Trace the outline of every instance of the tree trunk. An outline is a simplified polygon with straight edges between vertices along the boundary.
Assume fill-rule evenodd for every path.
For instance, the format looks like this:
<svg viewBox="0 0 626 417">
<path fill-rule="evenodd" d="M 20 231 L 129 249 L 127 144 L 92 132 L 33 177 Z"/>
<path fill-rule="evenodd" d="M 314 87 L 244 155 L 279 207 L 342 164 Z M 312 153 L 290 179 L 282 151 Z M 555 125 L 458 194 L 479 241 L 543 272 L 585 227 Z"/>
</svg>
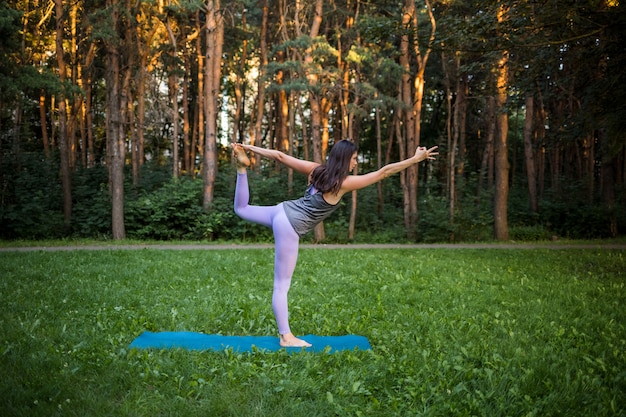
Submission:
<svg viewBox="0 0 626 417">
<path fill-rule="evenodd" d="M 133 37 L 136 41 L 138 60 L 140 64 L 136 73 L 135 86 L 137 98 L 135 134 L 132 135 L 131 152 L 131 159 L 133 178 L 133 185 L 137 187 L 141 173 L 141 168 L 144 164 L 145 126 L 145 113 L 146 81 L 148 72 L 149 58 L 151 50 L 151 42 L 159 27 L 158 25 L 148 28 L 146 24 L 142 22 L 143 26 L 139 26 L 137 32 L 137 36 Z"/>
<path fill-rule="evenodd" d="M 145 137 L 144 139 L 145 112 L 146 70 L 147 61 L 148 57 L 146 52 L 142 52 L 140 59 L 140 67 L 137 72 L 136 86 L 137 96 L 137 120 L 136 133 L 133 137 L 134 141 L 131 146 L 131 153 L 133 180 L 133 185 L 137 186 L 139 182 L 141 170 L 141 166 L 143 165 L 143 152 Z"/>
<path fill-rule="evenodd" d="M 287 94 L 284 88 L 285 76 L 285 72 L 281 70 L 276 71 L 275 80 L 278 90 L 275 95 L 275 107 L 276 117 L 274 118 L 276 122 L 274 126 L 275 136 L 275 148 L 289 154 L 288 125 L 289 106 Z M 276 54 L 276 60 L 283 65 L 286 59 L 284 51 L 278 51 Z M 280 163 L 276 162 L 274 167 L 277 173 L 280 169 Z M 293 178 L 293 170 L 288 169 L 288 177 Z M 291 187 L 292 183 L 287 186 Z"/>
<path fill-rule="evenodd" d="M 92 108 L 92 81 L 91 76 L 85 76 L 84 74 L 85 79 L 84 83 L 85 87 L 85 116 L 87 148 L 87 167 L 91 168 L 95 166 L 95 153 L 94 136 Z M 91 67 L 88 72 L 91 73 Z"/>
<path fill-rule="evenodd" d="M 481 161 L 481 166 L 478 183 L 477 194 L 476 198 L 478 203 L 481 201 L 482 190 L 486 189 L 491 190 L 493 185 L 493 175 L 494 141 L 496 125 L 495 104 L 495 98 L 492 96 L 487 97 L 486 122 L 486 129 L 487 131 L 484 143 L 483 153 Z M 485 187 L 485 180 L 487 184 Z"/>
<path fill-rule="evenodd" d="M 538 191 L 538 198 L 542 197 L 544 193 L 545 175 L 546 151 L 545 146 L 546 128 L 547 118 L 544 104 L 543 95 L 538 85 L 537 87 L 537 95 L 538 105 L 535 110 L 536 128 L 535 127 L 536 140 L 538 147 L 537 154 L 535 159 L 536 163 L 536 167 Z"/>
<path fill-rule="evenodd" d="M 360 119 L 355 116 L 355 110 L 354 110 L 348 112 L 348 134 L 352 139 L 358 149 L 360 141 Z M 349 223 L 348 238 L 350 240 L 354 240 L 355 236 L 356 223 L 358 199 L 358 194 L 357 190 L 353 190 Z M 361 82 L 359 75 L 360 69 L 357 64 L 355 69 L 354 96 L 353 102 L 352 104 L 354 109 L 360 108 L 360 95 L 359 86 Z M 354 167 L 353 175 L 358 175 L 358 164 Z"/>
<path fill-rule="evenodd" d="M 262 134 L 262 128 L 265 106 L 265 89 L 266 83 L 265 76 L 268 63 L 267 50 L 267 32 L 269 9 L 268 4 L 268 0 L 263 0 L 262 9 L 262 21 L 260 31 L 260 64 L 258 70 L 257 83 L 256 112 L 252 114 L 250 137 L 250 144 L 259 146 Z M 260 170 L 260 165 L 256 163 L 256 157 L 253 152 L 250 156 L 251 164 L 256 170 Z"/>
<path fill-rule="evenodd" d="M 309 133 L 308 132 L 306 124 L 302 122 L 301 126 L 302 142 L 303 153 L 302 157 L 306 160 L 310 160 L 310 146 L 311 142 Z M 296 100 L 296 105 L 297 113 L 301 121 L 306 120 L 304 113 L 304 111 L 301 100 Z"/>
<path fill-rule="evenodd" d="M 455 172 L 458 181 L 456 181 L 458 187 L 456 195 L 457 205 L 456 203 L 457 212 L 461 211 L 459 202 L 463 200 L 463 185 L 459 183 L 464 177 L 465 162 L 466 156 L 467 122 L 467 112 L 468 80 L 466 74 L 460 74 L 458 78 L 457 89 L 457 103 L 455 107 L 455 127 L 457 138 L 457 161 Z M 457 68 L 461 68 L 460 54 L 457 54 Z"/>
<path fill-rule="evenodd" d="M 180 119 L 178 97 L 178 76 L 174 75 L 171 72 L 168 81 L 168 87 L 170 99 L 172 116 L 171 115 L 172 125 L 172 174 L 174 178 L 178 178 L 180 175 L 179 141 Z M 173 64 L 169 69 L 172 72 L 178 71 Z"/>
<path fill-rule="evenodd" d="M 112 236 L 114 240 L 125 239 L 124 212 L 124 185 L 123 170 L 124 166 L 123 141 L 123 127 L 122 112 L 120 100 L 121 89 L 120 82 L 120 54 L 116 39 L 107 42 L 106 47 L 106 115 L 107 151 L 109 163 L 109 177 L 112 211 Z M 119 10 L 116 2 L 112 0 L 107 0 L 107 7 L 110 13 L 114 30 L 116 34 L 119 26 Z"/>
<path fill-rule="evenodd" d="M 243 123 L 241 122 L 242 116 L 245 112 L 244 105 L 244 91 L 245 87 L 244 83 L 245 77 L 247 58 L 247 38 L 242 40 L 241 54 L 238 67 L 234 69 L 235 76 L 234 91 L 234 110 L 232 132 L 231 142 L 235 143 L 243 140 Z M 242 20 L 241 24 L 244 31 L 247 31 L 246 12 L 245 8 L 242 13 Z"/>
<path fill-rule="evenodd" d="M 382 148 L 381 125 L 381 112 L 379 107 L 376 104 L 374 108 L 375 113 L 376 131 L 376 138 L 377 170 L 382 169 Z M 377 210 L 378 218 L 382 220 L 382 216 L 384 207 L 384 203 L 383 186 L 382 188 L 383 181 L 380 181 L 376 184 L 377 188 L 377 201 L 378 199 Z M 375 93 L 375 99 L 378 99 L 378 95 L 379 94 Z"/>
<path fill-rule="evenodd" d="M 584 171 L 584 177 L 587 182 L 587 195 L 588 201 L 592 201 L 594 193 L 595 185 L 595 177 L 594 173 L 595 167 L 595 143 L 594 136 L 593 132 L 591 132 L 585 136 L 583 140 L 583 149 Z"/>
<path fill-rule="evenodd" d="M 404 159 L 408 148 L 408 143 L 415 143 L 414 136 L 415 132 L 412 127 L 414 126 L 414 118 L 411 88 L 411 75 L 409 44 L 410 46 L 409 30 L 412 16 L 415 14 L 415 3 L 411 0 L 405 0 L 405 3 L 402 14 L 402 23 L 403 33 L 400 40 L 400 55 L 399 62 L 403 70 L 400 89 L 402 101 L 406 110 L 403 113 L 403 135 L 398 141 L 401 150 L 400 159 Z M 408 170 L 400 173 L 403 192 L 403 203 L 404 223 L 408 238 L 412 240 L 415 236 L 415 232 L 412 221 L 409 189 L 410 186 Z"/>
<path fill-rule="evenodd" d="M 535 214 L 538 210 L 537 195 L 536 178 L 534 158 L 533 139 L 534 130 L 533 126 L 534 114 L 534 98 L 532 94 L 526 96 L 526 110 L 524 126 L 524 149 L 528 187 L 530 211 Z"/>
<path fill-rule="evenodd" d="M 405 132 L 406 128 L 403 122 L 405 114 L 400 105 L 398 105 L 395 112 L 398 116 L 394 118 L 395 123 L 394 124 L 395 135 L 397 139 L 399 154 L 399 159 L 402 160 L 406 159 Z M 403 208 L 405 228 L 408 232 L 408 195 L 406 177 L 405 173 L 401 172 L 399 176 L 401 189 L 403 194 Z M 399 86 L 398 102 L 401 102 L 402 92 L 403 85 Z"/>
<path fill-rule="evenodd" d="M 40 95 L 39 104 L 40 116 L 40 120 L 42 135 L 42 139 L 45 157 L 49 160 L 50 158 L 50 147 L 48 134 L 45 101 L 46 98 L 44 90 L 41 90 Z"/>
<path fill-rule="evenodd" d="M 461 126 L 464 121 L 465 106 L 464 87 L 459 74 L 456 74 L 457 82 L 455 87 L 456 93 L 456 97 L 453 106 L 453 113 L 451 131 L 452 138 L 451 142 L 450 153 L 449 179 L 450 185 L 450 219 L 452 224 L 454 221 L 454 216 L 458 208 L 457 202 L 460 200 L 457 194 L 457 178 L 462 178 L 458 171 L 462 170 L 462 156 L 456 153 L 460 153 L 461 143 Z M 455 68 L 460 68 L 459 56 L 457 52 L 457 64 Z"/>
<path fill-rule="evenodd" d="M 357 212 L 358 200 L 358 193 L 356 189 L 351 192 L 351 206 L 349 222 L 348 235 L 348 240 L 354 240 L 355 236 L 355 228 Z M 360 129 L 358 128 L 359 123 L 352 117 L 350 117 L 351 122 L 349 124 L 350 129 L 349 131 L 357 148 L 359 147 L 360 138 L 358 134 L 357 134 Z M 354 169 L 352 173 L 354 175 L 359 175 L 358 164 L 357 164 Z M 356 101 L 354 106 L 358 106 L 358 101 Z"/>
<path fill-rule="evenodd" d="M 290 141 L 289 132 L 289 102 L 287 93 L 283 88 L 278 92 L 277 115 L 278 124 L 277 128 L 278 138 L 277 140 L 279 149 L 289 155 L 293 154 Z M 293 186 L 293 169 L 288 169 L 288 175 L 287 184 L 288 190 L 292 190 Z M 276 77 L 279 84 L 283 83 L 284 72 L 280 70 Z"/>
<path fill-rule="evenodd" d="M 436 22 L 429 0 L 425 2 L 431 28 L 426 50 L 422 52 L 420 45 L 418 31 L 419 15 L 414 0 L 405 0 L 402 13 L 402 26 L 404 33 L 401 38 L 400 47 L 400 64 L 404 69 L 402 84 L 402 97 L 406 107 L 406 154 L 412 156 L 420 142 L 421 128 L 421 117 L 424 91 L 425 77 L 424 79 L 426 65 L 435 40 Z M 406 183 L 405 202 L 405 224 L 407 228 L 407 237 L 412 240 L 416 240 L 417 234 L 418 211 L 417 206 L 418 182 L 418 169 L 416 164 L 405 170 Z M 416 62 L 416 72 L 411 71 L 410 62 L 411 56 L 409 52 L 409 47 L 412 47 Z M 413 91 L 410 84 L 414 86 Z"/>
<path fill-rule="evenodd" d="M 183 109 L 183 150 L 182 167 L 186 174 L 186 175 L 193 176 L 193 162 L 191 158 L 190 122 L 189 96 L 191 75 L 190 74 L 191 60 L 189 55 L 190 51 L 188 47 L 184 47 L 184 64 L 183 93 L 182 101 Z"/>
<path fill-rule="evenodd" d="M 204 186 L 203 195 L 203 210 L 208 211 L 211 207 L 214 197 L 214 187 L 217 174 L 217 127 L 218 105 L 217 101 L 220 95 L 222 50 L 223 44 L 223 33 L 224 27 L 221 13 L 219 0 L 208 0 L 206 4 L 206 44 L 205 67 L 205 133 L 203 179 Z"/>
<path fill-rule="evenodd" d="M 80 138 L 80 142 L 81 144 L 80 148 L 81 152 L 81 164 L 83 168 L 87 166 L 87 136 L 86 113 L 85 108 L 86 108 L 83 97 L 81 95 L 80 102 L 80 107 L 77 107 L 77 111 L 79 120 Z M 83 91 L 87 91 L 82 84 L 82 77 L 81 80 L 81 87 Z"/>
<path fill-rule="evenodd" d="M 607 212 L 607 232 L 611 238 L 616 238 L 618 235 L 618 222 L 616 198 L 615 192 L 616 184 L 615 165 L 619 158 L 611 157 L 606 157 L 603 161 L 601 170 L 602 194 L 603 203 Z M 598 133 L 600 143 L 601 142 L 606 140 L 605 133 L 602 129 Z"/>
<path fill-rule="evenodd" d="M 137 142 L 137 132 L 134 127 L 136 124 L 134 110 L 134 101 L 132 95 L 131 81 L 133 72 L 138 62 L 137 58 L 138 52 L 131 46 L 136 38 L 136 21 L 126 17 L 133 14 L 132 0 L 126 0 L 124 7 L 124 16 L 121 21 L 123 30 L 123 39 L 118 47 L 119 58 L 120 84 L 121 89 L 119 99 L 120 123 L 118 127 L 118 147 L 119 157 L 122 161 L 118 162 L 122 179 L 121 188 L 123 193 L 124 179 L 124 169 L 126 157 L 126 143 L 127 137 L 131 144 Z M 124 203 L 122 195 L 122 200 L 120 204 L 123 210 Z M 123 235 L 125 236 L 125 225 Z"/>
<path fill-rule="evenodd" d="M 418 15 L 416 12 L 413 17 L 414 26 L 413 39 L 413 49 L 416 57 L 417 65 L 417 72 L 414 79 L 415 88 L 413 101 L 414 123 L 414 128 L 413 143 L 408 142 L 407 154 L 411 155 L 415 153 L 417 147 L 421 141 L 421 120 L 425 82 L 425 71 L 427 63 L 435 41 L 436 25 L 436 20 L 429 0 L 425 0 L 426 10 L 429 18 L 430 28 L 430 32 L 426 50 L 422 53 L 418 33 Z M 408 170 L 408 175 L 410 195 L 411 218 L 412 236 L 417 237 L 418 211 L 418 164 L 411 166 Z"/>
<path fill-rule="evenodd" d="M 82 105 L 82 95 L 74 93 L 71 101 L 66 104 L 68 119 L 67 129 L 68 147 L 70 167 L 70 171 L 75 171 L 77 164 L 77 159 L 76 155 L 78 146 L 77 139 L 77 134 L 79 130 L 77 127 L 78 116 Z M 77 58 L 77 9 L 78 7 L 77 2 L 73 2 L 69 7 L 70 40 L 69 45 L 70 75 L 71 85 L 74 86 L 78 85 L 78 73 L 80 70 L 80 64 Z"/>
<path fill-rule="evenodd" d="M 166 21 L 166 26 L 172 48 L 171 52 L 168 78 L 168 88 L 171 106 L 172 114 L 172 176 L 177 179 L 180 175 L 179 140 L 180 119 L 178 97 L 178 87 L 179 81 L 177 73 L 178 71 L 178 53 L 177 40 L 172 28 L 169 16 Z"/>
<path fill-rule="evenodd" d="M 558 196 L 561 196 L 560 178 L 561 170 L 561 160 L 562 144 L 558 143 L 554 143 L 551 150 L 548 152 L 550 168 L 551 184 L 552 191 Z"/>
<path fill-rule="evenodd" d="M 196 51 L 197 55 L 196 59 L 197 63 L 197 92 L 195 114 L 195 122 L 196 126 L 192 135 L 192 153 L 191 157 L 194 162 L 194 178 L 195 176 L 195 166 L 196 150 L 204 159 L 204 149 L 205 127 L 204 117 L 205 107 L 205 83 L 204 79 L 205 65 L 206 65 L 204 56 L 202 53 L 202 36 L 196 36 Z M 201 32 L 200 19 L 200 10 L 196 14 L 196 31 Z"/>
<path fill-rule="evenodd" d="M 97 48 L 95 42 L 92 42 L 84 59 L 81 76 L 81 84 L 84 90 L 83 111 L 84 115 L 85 143 L 82 145 L 86 147 L 86 161 L 85 165 L 88 169 L 95 165 L 94 144 L 94 131 L 92 109 L 92 86 L 93 64 L 95 57 Z"/>
<path fill-rule="evenodd" d="M 447 185 L 449 220 L 450 224 L 454 224 L 454 219 L 456 196 L 455 174 L 456 152 L 456 144 L 454 141 L 453 129 L 454 115 L 453 97 L 451 85 L 451 76 L 446 64 L 447 59 L 444 51 L 442 51 L 442 67 L 444 78 L 444 83 L 446 90 L 446 132 L 447 166 Z M 457 68 L 451 73 L 456 75 Z"/>
<path fill-rule="evenodd" d="M 360 138 L 359 118 L 355 114 L 360 105 L 361 96 L 360 91 L 361 80 L 359 76 L 361 70 L 360 66 L 357 62 L 351 63 L 344 56 L 349 54 L 350 49 L 353 45 L 349 44 L 343 45 L 343 37 L 342 30 L 338 24 L 336 28 L 338 45 L 338 59 L 337 66 L 341 74 L 341 93 L 339 96 L 341 111 L 341 129 L 336 130 L 341 132 L 340 140 L 343 139 L 351 138 L 358 149 Z M 354 240 L 355 236 L 358 199 L 358 194 L 357 190 L 352 190 L 350 216 L 348 230 L 348 240 Z M 346 32 L 349 33 L 353 30 L 353 26 L 355 19 L 358 15 L 358 7 L 353 15 L 349 13 L 346 17 L 345 24 Z M 356 47 L 360 47 L 360 37 L 357 35 L 355 42 Z M 358 163 L 353 170 L 353 175 L 358 175 Z"/>
<path fill-rule="evenodd" d="M 70 168 L 70 159 L 67 126 L 67 113 L 65 95 L 62 91 L 58 99 L 59 125 L 59 144 L 62 186 L 63 192 L 63 202 L 64 224 L 65 228 L 69 230 L 71 225 L 72 203 L 71 177 Z M 66 79 L 66 69 L 63 45 L 63 26 L 64 28 L 63 4 L 62 0 L 55 0 L 56 28 L 56 50 L 57 62 L 59 69 L 59 77 L 62 85 Z"/>
<path fill-rule="evenodd" d="M 55 134 L 56 128 L 56 122 L 54 114 L 54 110 L 56 107 L 56 97 L 55 95 L 51 95 L 50 100 L 50 107 L 51 111 L 50 118 L 50 143 L 51 147 L 57 146 L 56 145 L 56 138 Z"/>
<path fill-rule="evenodd" d="M 322 163 L 323 159 L 322 128 L 323 128 L 322 119 L 322 98 L 314 91 L 319 81 L 318 75 L 312 72 L 308 72 L 307 77 L 309 84 L 309 99 L 311 118 L 311 138 L 313 146 L 313 160 L 318 163 Z M 316 0 L 315 7 L 315 13 L 311 27 L 310 34 L 310 38 L 314 38 L 318 35 L 322 20 L 323 4 L 323 0 Z M 323 221 L 314 228 L 314 238 L 317 243 L 325 239 L 325 231 Z M 306 50 L 305 61 L 305 65 L 310 65 L 313 61 L 311 50 Z"/>
<path fill-rule="evenodd" d="M 339 95 L 339 102 L 341 114 L 340 139 L 345 139 L 351 137 L 349 122 L 349 112 L 348 108 L 350 96 L 350 68 L 347 62 L 343 58 L 344 51 L 342 49 L 342 42 L 341 29 L 338 24 L 335 28 L 338 45 L 337 48 L 337 66 L 338 70 L 341 75 L 341 92 Z"/>
<path fill-rule="evenodd" d="M 496 75 L 496 117 L 497 123 L 495 139 L 495 178 L 494 201 L 494 236 L 496 240 L 503 241 L 509 239 L 508 220 L 508 209 L 509 175 L 508 146 L 508 116 L 506 107 L 507 103 L 508 83 L 508 51 L 503 51 L 494 71 Z M 505 8 L 501 7 L 498 13 L 498 22 L 504 21 L 507 12 Z"/>
<path fill-rule="evenodd" d="M 289 156 L 296 156 L 296 142 L 295 136 L 296 120 L 296 103 L 300 97 L 298 92 L 292 90 L 289 94 L 288 119 L 289 118 L 288 130 L 288 134 Z M 293 196 L 293 170 L 290 170 L 289 175 L 288 182 L 289 186 L 288 191 L 288 196 Z"/>
</svg>

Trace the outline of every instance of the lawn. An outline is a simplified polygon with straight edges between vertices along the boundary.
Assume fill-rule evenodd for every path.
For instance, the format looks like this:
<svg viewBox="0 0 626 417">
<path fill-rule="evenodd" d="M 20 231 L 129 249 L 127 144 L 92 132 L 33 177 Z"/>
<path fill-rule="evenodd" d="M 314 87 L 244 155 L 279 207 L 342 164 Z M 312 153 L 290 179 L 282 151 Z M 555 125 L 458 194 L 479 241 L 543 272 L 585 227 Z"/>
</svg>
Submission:
<svg viewBox="0 0 626 417">
<path fill-rule="evenodd" d="M 183 330 L 236 335 L 275 335 L 276 329 L 270 305 L 273 251 L 266 249 L 218 250 L 132 250 L 1 252 L 0 262 L 0 416 L 506 416 L 626 416 L 626 251 L 603 249 L 318 249 L 302 249 L 290 295 L 291 322 L 294 333 L 328 335 L 359 334 L 368 337 L 373 350 L 320 353 L 201 351 L 128 349 L 129 343 L 144 330 L 161 331 Z"/>
</svg>

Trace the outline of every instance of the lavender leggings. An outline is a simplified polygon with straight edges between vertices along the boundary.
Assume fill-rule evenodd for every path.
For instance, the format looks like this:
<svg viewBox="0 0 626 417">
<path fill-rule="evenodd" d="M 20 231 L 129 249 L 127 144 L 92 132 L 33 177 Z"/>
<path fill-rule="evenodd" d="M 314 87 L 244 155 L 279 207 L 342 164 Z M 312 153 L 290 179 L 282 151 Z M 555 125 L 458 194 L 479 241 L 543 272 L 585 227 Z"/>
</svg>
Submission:
<svg viewBox="0 0 626 417">
<path fill-rule="evenodd" d="M 282 203 L 274 206 L 249 206 L 249 191 L 247 173 L 238 173 L 237 178 L 234 202 L 234 211 L 242 219 L 272 228 L 275 242 L 274 279 L 274 284 L 272 300 L 272 306 L 277 322 L 279 333 L 284 334 L 290 333 L 288 317 L 288 292 L 298 256 L 299 237 L 287 218 Z"/>
</svg>

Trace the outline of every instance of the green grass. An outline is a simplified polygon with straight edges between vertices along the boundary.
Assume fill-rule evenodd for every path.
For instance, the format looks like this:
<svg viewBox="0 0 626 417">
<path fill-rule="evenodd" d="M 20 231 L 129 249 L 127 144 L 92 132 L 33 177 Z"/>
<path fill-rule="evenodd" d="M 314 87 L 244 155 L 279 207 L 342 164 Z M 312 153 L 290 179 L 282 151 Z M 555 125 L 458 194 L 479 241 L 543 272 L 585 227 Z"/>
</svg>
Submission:
<svg viewBox="0 0 626 417">
<path fill-rule="evenodd" d="M 126 251 L 0 252 L 0 416 L 553 416 L 626 416 L 626 252 L 606 249 L 524 250 L 491 249 L 367 250 L 302 249 L 290 296 L 292 330 L 300 334 L 360 334 L 369 337 L 373 350 L 334 353 L 192 352 L 181 350 L 128 350 L 129 343 L 143 331 L 189 330 L 209 333 L 275 335 L 275 325 L 271 305 L 272 250 L 205 251 L 149 250 Z"/>
</svg>

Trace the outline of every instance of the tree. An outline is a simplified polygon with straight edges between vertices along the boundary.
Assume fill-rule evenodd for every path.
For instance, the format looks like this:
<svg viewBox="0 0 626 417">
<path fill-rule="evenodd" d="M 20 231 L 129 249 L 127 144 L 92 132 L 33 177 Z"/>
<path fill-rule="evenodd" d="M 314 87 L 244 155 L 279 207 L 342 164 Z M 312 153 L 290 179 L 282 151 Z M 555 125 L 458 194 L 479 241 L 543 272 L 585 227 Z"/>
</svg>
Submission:
<svg viewBox="0 0 626 417">
<path fill-rule="evenodd" d="M 509 75 L 508 69 L 509 65 L 509 51 L 503 50 L 494 68 L 494 72 L 496 87 L 495 99 L 496 119 L 495 150 L 495 171 L 494 210 L 494 237 L 498 240 L 509 240 L 508 215 L 509 174 L 508 137 L 508 117 L 507 106 Z M 497 11 L 497 21 L 500 26 L 508 19 L 508 7 L 503 4 L 500 4 Z M 504 36 L 504 33 L 499 31 L 498 36 Z"/>
<path fill-rule="evenodd" d="M 125 125 L 126 103 L 124 96 L 127 92 L 123 91 L 124 86 L 123 73 L 121 67 L 121 63 L 123 47 L 120 34 L 123 29 L 123 22 L 120 13 L 120 5 L 112 0 L 106 0 L 106 10 L 111 31 L 111 35 L 103 40 L 105 45 L 106 53 L 106 110 L 107 114 L 106 123 L 107 149 L 109 165 L 109 182 L 111 198 L 112 238 L 117 240 L 126 238 L 124 219 L 124 170 L 125 148 Z M 130 67 L 124 71 L 129 76 Z"/>
<path fill-rule="evenodd" d="M 532 213 L 537 213 L 538 209 L 537 197 L 536 174 L 534 158 L 534 149 L 533 145 L 534 129 L 533 123 L 535 115 L 534 108 L 534 97 L 529 94 L 526 98 L 525 111 L 525 120 L 523 133 L 525 162 L 528 186 L 529 200 L 529 208 Z"/>
<path fill-rule="evenodd" d="M 447 117 L 446 121 L 447 151 L 447 158 L 446 162 L 448 166 L 447 189 L 449 204 L 449 214 L 450 224 L 454 224 L 455 213 L 459 209 L 458 204 L 460 197 L 457 192 L 458 183 L 457 177 L 462 178 L 464 170 L 465 146 L 467 108 L 467 75 L 461 69 L 461 51 L 455 51 L 453 59 L 449 59 L 444 50 L 442 54 L 442 62 L 446 92 Z M 451 82 L 456 79 L 454 90 Z"/>
<path fill-rule="evenodd" d="M 145 5 L 140 5 L 136 15 L 137 23 L 136 30 L 137 34 L 133 38 L 136 43 L 135 49 L 137 49 L 139 66 L 137 69 L 134 82 L 136 94 L 136 125 L 135 132 L 131 138 L 131 154 L 132 176 L 133 186 L 138 186 L 140 175 L 140 170 L 144 163 L 145 155 L 144 149 L 145 141 L 146 97 L 146 85 L 149 75 L 148 64 L 152 57 L 152 42 L 161 26 L 151 22 L 151 10 Z"/>
<path fill-rule="evenodd" d="M 257 91 L 255 111 L 252 116 L 250 136 L 250 143 L 255 146 L 258 142 L 260 143 L 262 132 L 261 133 L 265 109 L 265 93 L 267 80 L 266 79 L 266 71 L 268 63 L 267 31 L 268 27 L 268 17 L 269 13 L 268 0 L 263 0 L 262 7 L 262 20 L 259 40 L 260 46 L 259 69 L 257 80 Z M 252 164 L 258 169 L 254 155 L 252 155 Z"/>
<path fill-rule="evenodd" d="M 325 98 L 323 94 L 323 89 L 319 84 L 320 82 L 318 72 L 312 67 L 313 61 L 313 45 L 305 51 L 304 63 L 309 67 L 306 70 L 306 76 L 309 83 L 309 102 L 311 114 L 311 139 L 313 147 L 313 160 L 322 164 L 324 156 L 324 145 L 322 139 L 322 134 L 325 105 Z M 312 41 L 318 36 L 322 21 L 323 4 L 323 0 L 316 0 L 314 8 L 314 13 L 312 23 L 310 29 L 309 36 Z M 314 230 L 315 240 L 318 242 L 325 239 L 325 231 L 323 222 L 316 226 Z"/>
<path fill-rule="evenodd" d="M 403 159 L 414 152 L 420 142 L 421 120 L 426 66 L 435 41 L 436 21 L 429 0 L 425 1 L 430 27 L 430 31 L 424 51 L 420 44 L 420 38 L 418 30 L 420 12 L 416 10 L 415 0 L 405 0 L 402 12 L 402 28 L 400 65 L 404 68 L 405 72 L 402 77 L 401 90 L 401 96 L 405 107 L 404 120 L 405 129 L 404 133 L 405 137 L 399 159 Z M 417 189 L 418 185 L 417 166 L 412 166 L 400 175 L 404 177 L 404 203 L 405 225 L 409 239 L 416 239 L 417 214 Z M 414 54 L 415 71 L 411 69 L 411 53 Z"/>
<path fill-rule="evenodd" d="M 65 228 L 69 229 L 71 225 L 72 199 L 70 164 L 70 148 L 68 144 L 69 137 L 67 125 L 67 120 L 66 97 L 65 93 L 61 91 L 57 101 L 59 105 L 59 148 L 61 164 L 61 172 L 63 195 L 63 207 Z M 66 78 L 65 54 L 63 45 L 64 12 L 62 0 L 55 0 L 56 30 L 56 54 L 60 80 L 63 88 L 65 86 Z"/>
<path fill-rule="evenodd" d="M 205 33 L 206 39 L 204 86 L 204 109 L 205 127 L 203 173 L 204 190 L 203 195 L 203 210 L 209 210 L 212 204 L 214 196 L 214 188 L 217 171 L 217 127 L 218 107 L 217 102 L 220 95 L 222 54 L 224 25 L 219 0 L 207 0 L 205 11 L 207 20 Z"/>
<path fill-rule="evenodd" d="M 616 234 L 621 228 L 620 208 L 624 205 L 625 153 L 623 129 L 624 109 L 624 3 L 609 1 L 554 2 L 461 2 L 404 0 L 401 10 L 390 0 L 314 2 L 280 0 L 275 11 L 271 2 L 192 1 L 108 2 L 106 10 L 94 2 L 55 3 L 11 2 L 0 4 L 0 144 L 2 160 L 18 170 L 2 170 L 2 209 L 16 220 L 20 177 L 35 148 L 52 167 L 54 184 L 73 192 L 49 200 L 58 212 L 71 213 L 65 222 L 68 231 L 82 203 L 69 180 L 101 165 L 109 168 L 114 237 L 124 236 L 124 171 L 127 164 L 133 167 L 134 200 L 152 176 L 138 177 L 145 160 L 152 159 L 147 168 L 172 164 L 175 176 L 181 159 L 184 171 L 195 175 L 197 151 L 202 155 L 203 209 L 212 208 L 219 161 L 218 143 L 235 140 L 276 147 L 289 153 L 323 162 L 330 141 L 350 137 L 359 143 L 362 173 L 393 159 L 405 158 L 422 140 L 441 142 L 441 155 L 437 163 L 426 167 L 429 195 L 418 200 L 418 171 L 412 169 L 399 176 L 402 195 L 390 187 L 392 179 L 378 185 L 378 221 L 392 216 L 404 217 L 406 235 L 418 240 L 417 225 L 442 216 L 417 216 L 422 203 L 436 208 L 439 197 L 447 200 L 449 224 L 437 222 L 452 240 L 465 237 L 474 219 L 494 218 L 494 235 L 506 240 L 510 222 L 538 225 L 568 234 L 572 227 L 557 229 L 577 215 L 604 216 L 606 234 Z M 366 214 L 353 195 L 347 236 L 353 238 Z M 528 208 L 514 210 L 510 220 L 508 193 L 528 199 Z M 558 207 L 570 207 L 570 197 L 580 198 L 578 206 L 558 213 Z M 321 225 L 314 236 L 319 241 L 326 237 Z M 291 191 L 292 179 L 287 171 L 287 189 Z M 274 167 L 267 175 L 284 175 Z M 540 210 L 554 201 L 553 211 Z M 435 44 L 442 54 L 430 55 Z M 224 114 L 234 127 L 222 124 Z M 476 181 L 473 193 L 465 185 Z M 494 196 L 489 207 L 484 196 Z M 255 84 L 248 82 L 257 69 Z M 182 159 L 177 155 L 181 138 Z M 6 5 L 20 9 L 21 15 Z"/>
</svg>

